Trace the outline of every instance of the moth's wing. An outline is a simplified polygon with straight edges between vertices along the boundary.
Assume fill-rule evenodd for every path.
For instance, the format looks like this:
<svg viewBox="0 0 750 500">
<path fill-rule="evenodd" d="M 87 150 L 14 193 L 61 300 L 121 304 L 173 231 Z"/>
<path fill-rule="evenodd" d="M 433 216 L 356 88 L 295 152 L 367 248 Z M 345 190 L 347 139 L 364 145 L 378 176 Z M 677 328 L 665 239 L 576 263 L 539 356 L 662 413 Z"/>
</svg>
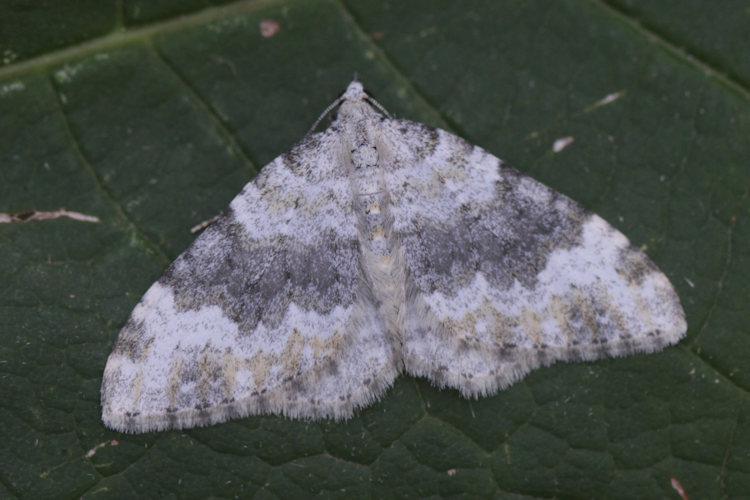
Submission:
<svg viewBox="0 0 750 500">
<path fill-rule="evenodd" d="M 360 275 L 357 228 L 346 171 L 338 165 L 340 142 L 328 131 L 309 138 L 265 167 L 255 180 L 246 185 L 217 222 L 207 228 L 146 293 L 121 332 L 105 369 L 102 386 L 103 421 L 109 426 L 122 431 L 137 432 L 206 425 L 252 414 L 273 413 L 304 417 L 345 417 L 373 400 L 391 384 L 398 371 L 392 347 L 372 304 L 367 300 Z"/>
<path fill-rule="evenodd" d="M 394 230 L 400 239 L 408 277 L 403 354 L 406 372 L 427 377 L 439 385 L 458 388 L 464 396 L 484 395 L 510 385 L 532 369 L 559 360 L 584 360 L 654 351 L 678 341 L 686 331 L 684 312 L 670 283 L 643 252 L 631 245 L 624 235 L 570 199 L 504 165 L 499 159 L 451 134 L 401 120 L 394 125 L 393 136 L 401 135 L 409 140 L 398 142 L 400 163 L 387 176 Z"/>
</svg>

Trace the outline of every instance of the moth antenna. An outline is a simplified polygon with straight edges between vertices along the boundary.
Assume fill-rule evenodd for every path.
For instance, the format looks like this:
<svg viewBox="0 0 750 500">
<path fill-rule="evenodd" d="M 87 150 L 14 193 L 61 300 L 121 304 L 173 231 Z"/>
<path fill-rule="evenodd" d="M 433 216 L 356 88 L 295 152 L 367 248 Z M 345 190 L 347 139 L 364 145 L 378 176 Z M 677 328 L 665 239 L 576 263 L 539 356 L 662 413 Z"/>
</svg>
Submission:
<svg viewBox="0 0 750 500">
<path fill-rule="evenodd" d="M 307 135 L 311 134 L 317 127 L 322 120 L 335 108 L 341 104 L 344 100 L 344 91 L 337 98 L 334 102 L 333 102 L 324 110 L 311 127 L 306 134 Z"/>
<path fill-rule="evenodd" d="M 365 91 L 368 95 L 367 99 L 366 100 L 368 103 L 376 108 L 382 113 L 389 119 L 393 119 L 393 117 L 377 100 L 376 101 L 366 89 Z"/>
</svg>

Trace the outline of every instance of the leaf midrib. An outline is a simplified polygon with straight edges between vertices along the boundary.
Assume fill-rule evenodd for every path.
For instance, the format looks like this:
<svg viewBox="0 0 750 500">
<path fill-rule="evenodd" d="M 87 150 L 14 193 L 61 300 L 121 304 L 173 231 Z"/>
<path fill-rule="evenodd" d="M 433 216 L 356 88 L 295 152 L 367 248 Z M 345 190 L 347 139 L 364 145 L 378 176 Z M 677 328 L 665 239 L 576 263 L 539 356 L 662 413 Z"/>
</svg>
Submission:
<svg viewBox="0 0 750 500">
<path fill-rule="evenodd" d="M 29 74 L 43 71 L 56 66 L 97 53 L 118 48 L 136 43 L 142 43 L 160 35 L 204 25 L 226 18 L 249 13 L 275 5 L 284 4 L 284 0 L 241 0 L 224 6 L 207 8 L 196 13 L 177 17 L 172 19 L 147 24 L 133 28 L 121 27 L 106 35 L 95 38 L 13 64 L 0 68 L 0 81 Z"/>
</svg>

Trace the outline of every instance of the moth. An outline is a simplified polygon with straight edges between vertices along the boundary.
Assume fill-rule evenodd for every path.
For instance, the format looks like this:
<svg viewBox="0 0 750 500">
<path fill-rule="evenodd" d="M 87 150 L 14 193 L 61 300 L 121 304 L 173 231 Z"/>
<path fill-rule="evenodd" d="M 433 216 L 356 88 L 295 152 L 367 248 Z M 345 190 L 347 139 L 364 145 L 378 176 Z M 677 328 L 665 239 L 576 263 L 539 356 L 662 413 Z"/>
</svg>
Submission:
<svg viewBox="0 0 750 500">
<path fill-rule="evenodd" d="M 307 134 L 297 145 L 268 164 L 144 295 L 119 335 L 104 372 L 101 391 L 104 424 L 124 432 L 144 432 L 207 425 L 253 414 L 275 414 L 303 418 L 345 418 L 382 396 L 400 373 L 427 378 L 440 387 L 456 388 L 464 397 L 488 396 L 516 382 L 533 369 L 561 360 L 576 361 L 656 351 L 679 341 L 687 331 L 684 313 L 671 283 L 644 254 L 604 220 L 563 195 L 522 174 L 489 153 L 448 132 L 411 121 L 392 118 L 355 80 L 330 108 L 338 106 L 337 119 L 323 132 Z"/>
</svg>

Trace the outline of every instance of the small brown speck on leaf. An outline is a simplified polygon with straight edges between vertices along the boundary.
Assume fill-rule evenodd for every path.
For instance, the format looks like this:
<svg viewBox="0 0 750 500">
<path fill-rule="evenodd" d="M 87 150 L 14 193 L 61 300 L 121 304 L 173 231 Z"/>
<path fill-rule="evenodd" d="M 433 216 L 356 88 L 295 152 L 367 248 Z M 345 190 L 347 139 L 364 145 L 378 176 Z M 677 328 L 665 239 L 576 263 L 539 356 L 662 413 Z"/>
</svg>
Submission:
<svg viewBox="0 0 750 500">
<path fill-rule="evenodd" d="M 259 24 L 261 36 L 265 38 L 269 38 L 275 35 L 280 31 L 280 27 L 279 23 L 273 20 L 269 19 L 264 19 Z"/>
<path fill-rule="evenodd" d="M 684 487 L 678 479 L 674 476 L 670 476 L 670 483 L 671 487 L 675 490 L 682 500 L 690 500 Z"/>
</svg>

